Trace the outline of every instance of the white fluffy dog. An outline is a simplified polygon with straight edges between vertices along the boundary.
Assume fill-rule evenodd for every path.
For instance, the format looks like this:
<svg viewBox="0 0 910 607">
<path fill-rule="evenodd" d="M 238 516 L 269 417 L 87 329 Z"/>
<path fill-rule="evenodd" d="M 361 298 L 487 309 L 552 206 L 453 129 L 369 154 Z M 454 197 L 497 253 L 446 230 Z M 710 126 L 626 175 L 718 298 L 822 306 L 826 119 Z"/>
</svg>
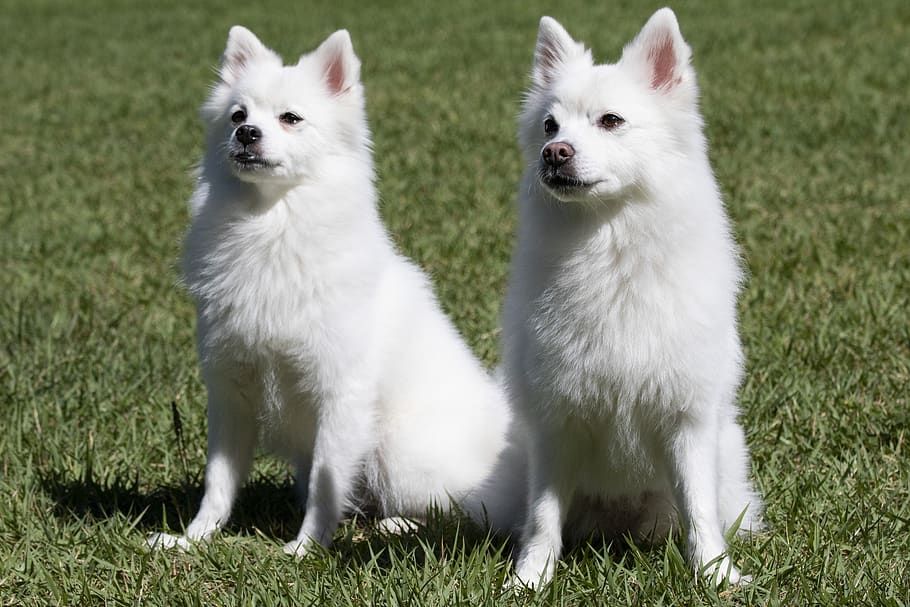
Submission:
<svg viewBox="0 0 910 607">
<path fill-rule="evenodd" d="M 208 127 L 207 149 L 191 204 L 192 222 L 185 242 L 184 281 L 197 304 L 199 354 L 208 396 L 208 455 L 204 496 L 199 511 L 182 537 L 156 533 L 148 542 L 165 547 L 208 538 L 227 520 L 237 491 L 247 476 L 258 441 L 292 461 L 307 501 L 299 536 L 284 549 L 301 555 L 316 543 L 328 545 L 344 512 L 369 504 L 385 516 L 421 517 L 431 505 L 445 509 L 453 503 L 477 520 L 508 532 L 525 507 L 522 447 L 511 444 L 517 429 L 504 392 L 475 358 L 441 310 L 425 275 L 396 251 L 379 218 L 359 65 L 347 31 L 338 31 L 294 65 L 286 66 L 248 30 L 231 28 L 218 80 L 201 112 Z"/>
<path fill-rule="evenodd" d="M 532 586 L 550 580 L 562 547 L 561 530 L 598 517 L 601 531 L 645 537 L 665 536 L 677 514 L 686 532 L 688 553 L 695 568 L 735 582 L 741 577 L 726 555 L 725 529 L 739 521 L 742 530 L 759 528 L 761 504 L 749 481 L 749 456 L 737 415 L 736 394 L 742 376 L 743 358 L 737 331 L 736 298 L 742 276 L 729 223 L 709 163 L 690 52 L 671 9 L 655 12 L 615 65 L 594 65 L 591 54 L 550 17 L 541 19 L 532 74 L 521 117 L 520 136 L 528 167 L 520 186 L 520 228 L 504 315 L 504 367 L 511 389 L 531 428 L 529 511 L 515 581 Z"/>
</svg>

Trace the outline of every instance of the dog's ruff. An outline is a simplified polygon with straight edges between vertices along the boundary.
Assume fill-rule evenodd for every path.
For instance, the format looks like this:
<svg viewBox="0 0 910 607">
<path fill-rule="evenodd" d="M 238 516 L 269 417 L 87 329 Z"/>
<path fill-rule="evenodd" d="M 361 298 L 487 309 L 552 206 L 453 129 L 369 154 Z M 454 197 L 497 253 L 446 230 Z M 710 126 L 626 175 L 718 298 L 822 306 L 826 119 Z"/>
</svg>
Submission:
<svg viewBox="0 0 910 607">
<path fill-rule="evenodd" d="M 648 539 L 664 538 L 679 514 L 692 564 L 698 571 L 734 582 L 743 580 L 726 554 L 724 530 L 740 519 L 741 531 L 759 528 L 761 505 L 749 479 L 749 458 L 735 400 L 744 367 L 736 321 L 736 299 L 742 276 L 730 227 L 708 160 L 694 72 L 674 14 L 666 8 L 654 14 L 615 65 L 594 65 L 590 53 L 550 17 L 541 19 L 532 76 L 520 120 L 520 138 L 528 167 L 520 186 L 518 238 L 503 319 L 503 366 L 512 394 L 531 430 L 529 511 L 513 582 L 532 586 L 550 580 L 561 552 L 563 526 L 573 535 L 583 535 L 593 525 L 613 537 L 625 533 Z M 591 503 L 600 504 L 606 512 L 585 510 Z"/>
<path fill-rule="evenodd" d="M 524 498 L 523 448 L 512 443 L 518 432 L 503 389 L 478 362 L 439 307 L 426 276 L 394 248 L 379 218 L 358 60 L 346 31 L 335 32 L 316 50 L 287 67 L 248 30 L 235 26 L 230 32 L 218 80 L 201 112 L 208 127 L 207 149 L 191 202 L 192 223 L 186 238 L 183 265 L 186 286 L 196 302 L 200 361 L 208 395 L 208 458 L 202 506 L 182 537 L 156 534 L 148 542 L 161 547 L 189 547 L 192 541 L 208 539 L 228 518 L 237 491 L 246 478 L 258 442 L 292 461 L 307 505 L 298 537 L 286 546 L 288 553 L 304 554 L 315 542 L 327 546 L 344 512 L 368 506 L 406 531 L 403 521 L 424 516 L 428 508 L 452 506 L 495 529 L 509 531 L 522 517 Z"/>
</svg>

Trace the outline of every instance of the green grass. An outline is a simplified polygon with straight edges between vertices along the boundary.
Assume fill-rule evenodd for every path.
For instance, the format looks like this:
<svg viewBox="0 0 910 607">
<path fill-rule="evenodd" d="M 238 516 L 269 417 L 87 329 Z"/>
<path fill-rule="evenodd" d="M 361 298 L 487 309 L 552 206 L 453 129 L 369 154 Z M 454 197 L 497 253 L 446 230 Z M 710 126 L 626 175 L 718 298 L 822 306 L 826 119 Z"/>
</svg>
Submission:
<svg viewBox="0 0 910 607">
<path fill-rule="evenodd" d="M 713 159 L 751 274 L 740 305 L 749 372 L 740 396 L 758 484 L 767 500 L 768 533 L 732 544 L 735 558 L 756 580 L 750 587 L 718 590 L 694 583 L 674 544 L 650 550 L 581 547 L 568 555 L 551 587 L 536 595 L 500 593 L 511 549 L 451 520 L 439 520 L 414 537 L 386 540 L 358 521 L 339 530 L 333 550 L 298 563 L 280 554 L 279 543 L 293 537 L 301 518 L 285 466 L 261 457 L 232 523 L 218 541 L 191 554 L 149 554 L 142 546 L 147 532 L 181 528 L 198 506 L 205 443 L 204 394 L 195 363 L 192 306 L 176 284 L 175 262 L 187 219 L 188 171 L 200 154 L 201 128 L 196 115 L 230 24 L 243 22 L 289 58 L 311 48 L 335 28 L 348 27 L 362 60 L 385 219 L 401 248 L 432 273 L 445 306 L 478 354 L 495 364 L 498 316 L 515 222 L 513 199 L 521 164 L 514 138 L 515 118 L 540 14 L 552 13 L 603 59 L 613 59 L 656 7 L 627 2 L 499 3 L 455 0 L 436 7 L 417 1 L 386 8 L 345 0 L 326 3 L 156 3 L 5 0 L 2 11 L 0 193 L 0 605 L 120 604 L 633 605 L 745 604 L 910 605 L 910 179 L 910 3 L 886 0 L 867 6 L 846 2 L 684 2 L 675 7 L 696 56 Z M 175 437 L 172 402 L 182 419 L 182 442 Z"/>
</svg>

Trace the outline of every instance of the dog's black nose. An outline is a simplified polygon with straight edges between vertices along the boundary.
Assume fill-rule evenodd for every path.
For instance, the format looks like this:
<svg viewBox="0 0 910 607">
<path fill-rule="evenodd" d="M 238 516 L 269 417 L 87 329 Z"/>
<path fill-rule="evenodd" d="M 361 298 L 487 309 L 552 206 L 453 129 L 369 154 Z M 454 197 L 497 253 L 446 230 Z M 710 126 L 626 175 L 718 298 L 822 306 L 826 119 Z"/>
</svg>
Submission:
<svg viewBox="0 0 910 607">
<path fill-rule="evenodd" d="M 542 151 L 542 158 L 545 164 L 554 167 L 560 167 L 573 157 L 575 153 L 574 147 L 564 142 L 554 142 L 545 146 Z"/>
<path fill-rule="evenodd" d="M 245 145 L 249 145 L 257 141 L 262 138 L 262 132 L 255 126 L 244 124 L 236 129 L 236 139 Z"/>
</svg>

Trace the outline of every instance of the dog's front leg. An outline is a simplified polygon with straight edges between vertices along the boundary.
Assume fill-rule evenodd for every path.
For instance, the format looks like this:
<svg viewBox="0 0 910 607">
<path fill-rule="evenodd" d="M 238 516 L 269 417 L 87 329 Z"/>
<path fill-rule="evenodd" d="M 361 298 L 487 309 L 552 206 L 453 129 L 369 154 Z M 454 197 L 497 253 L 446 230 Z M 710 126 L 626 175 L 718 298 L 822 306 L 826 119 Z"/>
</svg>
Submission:
<svg viewBox="0 0 910 607">
<path fill-rule="evenodd" d="M 162 533 L 149 536 L 148 544 L 156 548 L 178 547 L 188 549 L 191 542 L 209 539 L 228 519 L 238 490 L 246 479 L 250 469 L 256 444 L 258 429 L 256 414 L 237 381 L 228 371 L 208 369 L 205 375 L 208 397 L 208 447 L 204 495 L 198 512 L 186 529 L 184 536 L 180 537 Z"/>
<path fill-rule="evenodd" d="M 327 400 L 320 412 L 308 482 L 301 478 L 299 482 L 307 482 L 307 498 L 304 520 L 297 538 L 284 546 L 284 552 L 302 557 L 317 543 L 325 547 L 329 545 L 355 488 L 364 458 L 372 447 L 373 426 L 372 403 L 362 389 L 353 389 Z"/>
<path fill-rule="evenodd" d="M 562 529 L 572 493 L 566 486 L 566 479 L 560 477 L 560 469 L 548 446 L 553 444 L 552 437 L 543 438 L 538 437 L 531 441 L 529 464 L 529 504 L 520 554 L 510 586 L 525 586 L 531 588 L 548 583 L 553 576 L 562 548 Z"/>
<path fill-rule="evenodd" d="M 685 417 L 670 440 L 667 456 L 677 508 L 680 514 L 687 536 L 687 550 L 690 561 L 697 570 L 703 569 L 706 576 L 735 583 L 740 582 L 742 577 L 739 571 L 733 566 L 727 554 L 718 510 L 717 427 L 715 416 L 709 414 L 702 417 Z"/>
</svg>

